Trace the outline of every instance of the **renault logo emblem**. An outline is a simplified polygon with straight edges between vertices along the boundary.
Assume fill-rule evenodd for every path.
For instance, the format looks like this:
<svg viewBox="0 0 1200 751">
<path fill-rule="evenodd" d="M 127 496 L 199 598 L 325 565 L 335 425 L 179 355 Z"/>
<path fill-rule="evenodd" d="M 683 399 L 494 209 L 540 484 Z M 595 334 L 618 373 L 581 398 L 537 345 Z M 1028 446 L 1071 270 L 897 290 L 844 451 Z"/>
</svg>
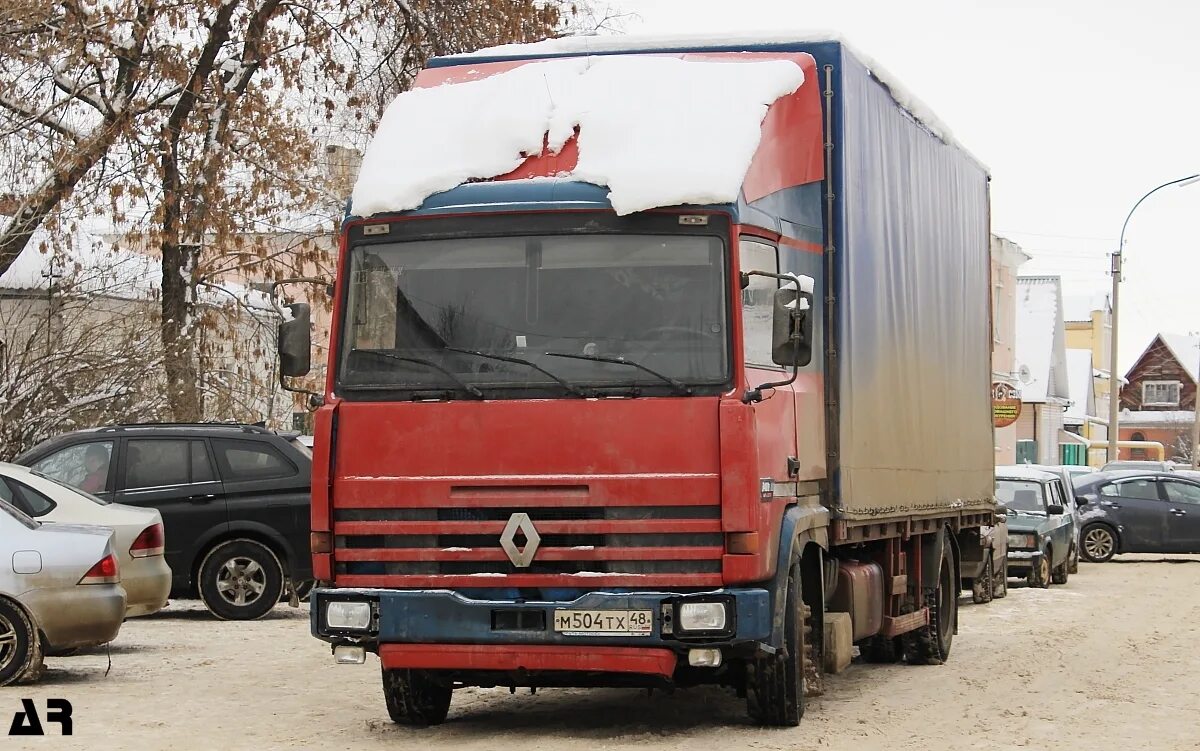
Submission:
<svg viewBox="0 0 1200 751">
<path fill-rule="evenodd" d="M 532 562 L 540 543 L 540 536 L 527 513 L 519 512 L 511 515 L 500 538 L 500 545 L 514 566 L 521 568 L 527 568 Z M 524 535 L 525 541 L 523 548 L 517 548 L 516 539 L 518 532 Z"/>
</svg>

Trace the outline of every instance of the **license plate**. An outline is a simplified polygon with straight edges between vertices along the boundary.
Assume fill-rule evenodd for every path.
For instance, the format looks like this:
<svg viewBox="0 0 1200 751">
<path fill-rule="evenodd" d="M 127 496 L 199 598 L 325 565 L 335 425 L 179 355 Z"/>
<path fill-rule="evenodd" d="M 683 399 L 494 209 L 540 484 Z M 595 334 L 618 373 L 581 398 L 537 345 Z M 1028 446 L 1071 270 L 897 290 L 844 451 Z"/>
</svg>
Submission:
<svg viewBox="0 0 1200 751">
<path fill-rule="evenodd" d="M 597 636 L 648 636 L 652 634 L 653 626 L 652 610 L 555 610 L 554 615 L 554 630 L 567 635 L 582 634 Z"/>
</svg>

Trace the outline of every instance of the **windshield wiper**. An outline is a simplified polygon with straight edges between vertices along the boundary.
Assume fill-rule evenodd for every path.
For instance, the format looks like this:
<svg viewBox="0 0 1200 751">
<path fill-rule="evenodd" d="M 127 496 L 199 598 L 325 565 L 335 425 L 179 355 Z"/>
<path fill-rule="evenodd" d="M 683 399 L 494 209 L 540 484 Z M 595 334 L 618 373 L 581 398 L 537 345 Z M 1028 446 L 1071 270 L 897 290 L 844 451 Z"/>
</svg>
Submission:
<svg viewBox="0 0 1200 751">
<path fill-rule="evenodd" d="M 364 349 L 353 349 L 352 353 L 362 353 L 382 358 L 405 362 L 409 362 L 426 366 L 442 372 L 462 390 L 468 394 L 478 399 L 485 398 L 483 393 L 475 386 L 464 381 L 447 369 L 428 359 L 402 356 L 376 350 Z M 397 390 L 403 390 L 404 386 L 396 385 Z"/>
<path fill-rule="evenodd" d="M 545 356 L 559 357 L 625 365 L 641 370 L 671 385 L 678 395 L 690 396 L 692 391 L 687 385 L 671 377 L 623 357 L 609 357 L 601 355 L 591 355 L 555 352 L 546 352 Z"/>
<path fill-rule="evenodd" d="M 570 393 L 577 396 L 586 397 L 586 393 L 577 386 L 556 375 L 533 362 L 526 359 L 492 353 L 446 346 L 443 348 L 448 351 L 480 357 L 482 358 L 525 365 L 549 377 Z"/>
</svg>

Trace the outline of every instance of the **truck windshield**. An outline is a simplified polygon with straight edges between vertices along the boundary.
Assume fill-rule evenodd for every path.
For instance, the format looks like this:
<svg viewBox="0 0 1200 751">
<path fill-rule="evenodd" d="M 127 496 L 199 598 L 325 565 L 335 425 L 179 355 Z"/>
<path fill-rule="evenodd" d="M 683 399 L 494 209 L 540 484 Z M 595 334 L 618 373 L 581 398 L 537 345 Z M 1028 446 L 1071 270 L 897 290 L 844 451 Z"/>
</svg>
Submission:
<svg viewBox="0 0 1200 751">
<path fill-rule="evenodd" d="M 492 398 L 530 396 L 578 397 L 580 387 L 592 390 L 616 389 L 628 395 L 682 393 L 670 380 L 690 386 L 721 385 L 729 380 L 725 244 L 716 236 L 574 234 L 423 240 L 358 246 L 349 253 L 349 286 L 341 346 L 339 384 L 344 391 L 430 391 L 450 397 L 467 397 L 475 388 Z M 635 362 L 650 371 L 611 361 L 615 357 Z M 546 353 L 589 355 L 598 359 L 550 356 Z"/>
</svg>

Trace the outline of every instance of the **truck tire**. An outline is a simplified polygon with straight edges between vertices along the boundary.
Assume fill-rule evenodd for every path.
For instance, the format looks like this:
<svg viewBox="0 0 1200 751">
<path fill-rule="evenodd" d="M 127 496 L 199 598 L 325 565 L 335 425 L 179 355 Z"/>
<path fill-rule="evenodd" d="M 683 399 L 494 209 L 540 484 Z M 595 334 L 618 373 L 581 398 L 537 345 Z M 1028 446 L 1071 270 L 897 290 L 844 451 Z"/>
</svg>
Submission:
<svg viewBox="0 0 1200 751">
<path fill-rule="evenodd" d="M 1028 585 L 1031 587 L 1044 589 L 1049 588 L 1051 581 L 1051 569 L 1050 565 L 1051 557 L 1051 548 L 1046 548 L 1042 553 L 1037 563 L 1033 565 L 1028 576 Z"/>
<path fill-rule="evenodd" d="M 280 601 L 284 587 L 284 572 L 278 559 L 270 549 L 258 541 L 247 539 L 236 539 L 221 543 L 208 552 L 199 568 L 198 587 L 201 599 L 207 608 L 221 620 L 253 620 L 265 615 Z"/>
<path fill-rule="evenodd" d="M 407 669 L 391 669 L 383 668 L 382 675 L 384 696 L 389 716 L 394 723 L 414 727 L 424 727 L 441 724 L 446 719 L 452 698 L 452 688 L 449 682 L 439 681 L 431 671 Z"/>
<path fill-rule="evenodd" d="M 1096 563 L 1108 562 L 1118 550 L 1118 539 L 1114 530 L 1105 524 L 1095 523 L 1084 528 L 1081 535 L 1081 539 L 1083 548 L 1081 552 L 1085 560 Z"/>
<path fill-rule="evenodd" d="M 19 681 L 32 681 L 40 675 L 43 663 L 42 646 L 38 632 L 33 623 L 23 609 L 6 599 L 0 598 L 0 687 Z"/>
<path fill-rule="evenodd" d="M 1053 568 L 1051 576 L 1052 583 L 1058 585 L 1063 585 L 1067 584 L 1069 576 L 1070 560 L 1070 553 L 1061 565 Z"/>
<path fill-rule="evenodd" d="M 900 662 L 903 657 L 903 645 L 900 637 L 887 637 L 877 634 L 864 641 L 860 647 L 860 654 L 865 662 L 877 664 L 894 664 Z"/>
<path fill-rule="evenodd" d="M 949 655 L 957 622 L 957 600 L 958 590 L 952 548 L 947 541 L 942 547 L 942 554 L 935 588 L 925 588 L 925 604 L 930 614 L 930 623 L 905 635 L 906 657 L 911 664 L 936 665 L 944 663 Z"/>
<path fill-rule="evenodd" d="M 803 603 L 800 564 L 794 559 L 787 578 L 783 648 L 776 654 L 753 658 L 747 661 L 747 710 L 752 719 L 765 726 L 795 726 L 799 724 L 805 709 L 806 672 L 807 663 L 814 659 L 809 647 L 812 624 L 811 610 Z"/>
<path fill-rule="evenodd" d="M 1006 597 L 1007 593 L 1008 575 L 1008 565 L 1007 560 L 1004 560 L 999 571 L 996 574 L 993 581 L 993 599 L 1000 599 Z"/>
<path fill-rule="evenodd" d="M 989 602 L 993 599 L 993 588 L 994 584 L 993 565 L 990 551 L 984 551 L 987 556 L 985 560 L 983 570 L 980 576 L 976 577 L 972 583 L 972 599 L 975 604 L 985 604 Z"/>
</svg>

